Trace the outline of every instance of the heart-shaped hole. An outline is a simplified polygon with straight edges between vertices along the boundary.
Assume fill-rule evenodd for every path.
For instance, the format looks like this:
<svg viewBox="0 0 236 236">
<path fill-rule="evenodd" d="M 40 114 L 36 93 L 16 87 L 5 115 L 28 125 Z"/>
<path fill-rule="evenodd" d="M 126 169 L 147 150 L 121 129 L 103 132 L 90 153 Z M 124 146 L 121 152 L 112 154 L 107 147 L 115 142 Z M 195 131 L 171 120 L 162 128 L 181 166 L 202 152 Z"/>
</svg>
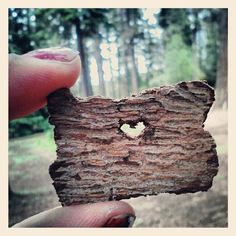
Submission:
<svg viewBox="0 0 236 236">
<path fill-rule="evenodd" d="M 127 123 L 123 124 L 120 128 L 120 130 L 126 134 L 128 136 L 132 138 L 134 138 L 140 135 L 145 128 L 146 128 L 143 122 L 139 122 L 135 125 L 131 125 Z"/>
</svg>

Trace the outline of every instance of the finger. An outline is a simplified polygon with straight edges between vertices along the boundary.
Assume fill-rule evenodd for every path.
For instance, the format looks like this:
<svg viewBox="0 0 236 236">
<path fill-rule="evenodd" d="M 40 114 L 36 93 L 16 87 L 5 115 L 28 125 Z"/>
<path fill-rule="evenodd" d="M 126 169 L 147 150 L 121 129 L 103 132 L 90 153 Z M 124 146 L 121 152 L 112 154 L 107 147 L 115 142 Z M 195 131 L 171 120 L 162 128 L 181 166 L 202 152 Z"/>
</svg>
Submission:
<svg viewBox="0 0 236 236">
<path fill-rule="evenodd" d="M 128 204 L 124 202 L 120 201 L 113 201 L 109 202 L 106 202 L 90 204 L 69 206 L 65 207 L 60 207 L 56 208 L 46 211 L 34 216 L 27 219 L 22 222 L 15 225 L 12 227 L 131 227 L 135 219 L 135 214 L 133 208 Z"/>
<path fill-rule="evenodd" d="M 67 48 L 50 48 L 48 49 L 38 50 L 22 55 L 10 54 L 9 59 L 9 115 L 10 119 L 18 118 L 31 113 L 46 105 L 46 97 L 52 92 L 60 88 L 69 88 L 74 84 L 80 73 L 80 60 L 78 52 Z"/>
</svg>

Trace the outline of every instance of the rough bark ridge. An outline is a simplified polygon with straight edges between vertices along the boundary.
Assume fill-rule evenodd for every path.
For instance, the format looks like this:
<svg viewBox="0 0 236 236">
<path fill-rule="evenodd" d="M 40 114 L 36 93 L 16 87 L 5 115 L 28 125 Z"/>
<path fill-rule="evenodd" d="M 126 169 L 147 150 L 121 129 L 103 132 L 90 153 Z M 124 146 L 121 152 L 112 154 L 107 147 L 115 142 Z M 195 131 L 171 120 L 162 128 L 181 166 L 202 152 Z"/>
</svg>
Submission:
<svg viewBox="0 0 236 236">
<path fill-rule="evenodd" d="M 215 142 L 209 133 L 203 129 L 207 114 L 214 100 L 214 90 L 205 83 L 198 81 L 182 82 L 174 86 L 166 86 L 159 88 L 149 89 L 132 97 L 119 100 L 115 100 L 98 97 L 89 97 L 85 99 L 74 98 L 68 89 L 60 89 L 48 97 L 48 108 L 50 115 L 50 123 L 55 125 L 55 139 L 57 146 L 57 160 L 51 165 L 49 170 L 61 204 L 66 205 L 122 199 L 144 195 L 153 195 L 166 192 L 179 194 L 188 192 L 205 191 L 211 187 L 213 178 L 217 173 L 218 165 Z M 131 138 L 121 131 L 120 127 L 125 123 L 135 126 L 140 120 L 145 124 L 145 128 L 137 138 Z"/>
</svg>

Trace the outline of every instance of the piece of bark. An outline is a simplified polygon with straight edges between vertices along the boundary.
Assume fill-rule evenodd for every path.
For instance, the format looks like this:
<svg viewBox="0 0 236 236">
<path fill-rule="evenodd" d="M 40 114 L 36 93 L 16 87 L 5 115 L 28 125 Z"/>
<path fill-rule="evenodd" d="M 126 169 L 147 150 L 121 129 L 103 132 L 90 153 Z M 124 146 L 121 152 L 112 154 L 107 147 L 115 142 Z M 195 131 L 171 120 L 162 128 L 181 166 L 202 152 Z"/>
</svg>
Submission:
<svg viewBox="0 0 236 236">
<path fill-rule="evenodd" d="M 216 145 L 211 135 L 203 129 L 207 114 L 214 100 L 214 90 L 204 82 L 193 81 L 191 82 L 182 82 L 174 86 L 164 86 L 160 88 L 149 89 L 132 97 L 119 100 L 115 100 L 99 97 L 90 97 L 83 99 L 75 98 L 68 89 L 61 89 L 51 94 L 48 98 L 48 108 L 50 115 L 50 123 L 54 125 L 55 139 L 57 146 L 57 159 L 50 167 L 49 171 L 60 202 L 64 205 L 87 203 L 102 201 L 125 199 L 145 195 L 154 195 L 167 192 L 176 194 L 208 190 L 212 184 L 213 178 L 218 172 L 218 161 L 216 151 Z M 132 138 L 126 135 L 120 128 L 124 123 L 134 126 L 139 122 L 144 122 L 145 128 L 138 137 Z"/>
</svg>

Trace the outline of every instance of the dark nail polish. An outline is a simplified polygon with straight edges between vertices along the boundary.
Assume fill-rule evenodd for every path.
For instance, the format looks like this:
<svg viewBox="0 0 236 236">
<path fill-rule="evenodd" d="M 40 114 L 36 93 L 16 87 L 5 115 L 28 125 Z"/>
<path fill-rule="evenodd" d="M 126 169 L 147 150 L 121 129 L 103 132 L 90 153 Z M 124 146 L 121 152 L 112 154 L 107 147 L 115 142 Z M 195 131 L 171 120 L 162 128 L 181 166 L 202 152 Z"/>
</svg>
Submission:
<svg viewBox="0 0 236 236">
<path fill-rule="evenodd" d="M 110 218 L 104 226 L 105 227 L 132 227 L 136 217 L 132 215 L 124 214 L 122 215 L 118 215 L 111 218 Z"/>
</svg>

